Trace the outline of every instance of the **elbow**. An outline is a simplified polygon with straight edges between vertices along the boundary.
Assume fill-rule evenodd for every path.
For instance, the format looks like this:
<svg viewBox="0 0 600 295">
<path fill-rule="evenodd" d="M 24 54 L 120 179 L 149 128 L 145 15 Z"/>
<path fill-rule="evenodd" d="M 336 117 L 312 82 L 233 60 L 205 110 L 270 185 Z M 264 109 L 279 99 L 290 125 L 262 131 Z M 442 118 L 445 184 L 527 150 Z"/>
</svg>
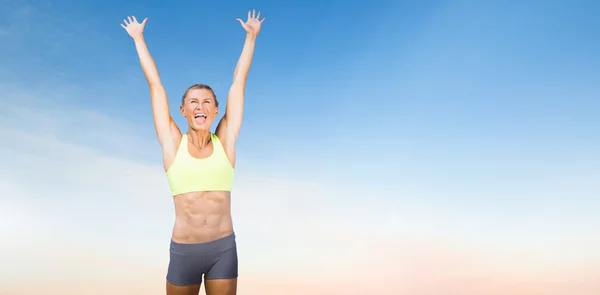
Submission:
<svg viewBox="0 0 600 295">
<path fill-rule="evenodd" d="M 246 81 L 248 76 L 248 70 L 243 68 L 241 69 L 236 69 L 234 72 L 233 81 L 234 85 L 236 83 L 241 83 L 245 84 Z"/>
<path fill-rule="evenodd" d="M 150 80 L 149 78 L 148 82 L 148 86 L 149 84 L 150 89 L 159 89 L 163 87 L 163 86 L 160 80 Z"/>
<path fill-rule="evenodd" d="M 245 85 L 247 79 L 247 75 L 238 73 L 238 74 L 234 76 L 233 83 L 235 85 Z"/>
<path fill-rule="evenodd" d="M 230 92 L 237 93 L 240 91 L 243 91 L 245 88 L 246 80 L 244 79 L 240 79 L 238 80 L 234 80 L 230 88 Z"/>
<path fill-rule="evenodd" d="M 150 72 L 151 73 L 145 73 L 146 78 L 147 82 L 150 87 L 162 87 L 162 83 L 160 77 L 158 73 L 154 73 Z"/>
</svg>

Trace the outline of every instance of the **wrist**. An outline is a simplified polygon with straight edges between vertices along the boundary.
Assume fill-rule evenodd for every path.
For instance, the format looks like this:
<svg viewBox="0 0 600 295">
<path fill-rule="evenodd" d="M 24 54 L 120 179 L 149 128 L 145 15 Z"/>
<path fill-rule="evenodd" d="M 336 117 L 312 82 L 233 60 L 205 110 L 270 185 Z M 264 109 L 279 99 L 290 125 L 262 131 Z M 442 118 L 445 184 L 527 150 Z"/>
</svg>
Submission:
<svg viewBox="0 0 600 295">
<path fill-rule="evenodd" d="M 246 36 L 246 40 L 248 40 L 252 41 L 256 40 L 257 36 L 257 35 L 249 33 L 247 33 Z"/>
<path fill-rule="evenodd" d="M 144 38 L 142 34 L 139 35 L 131 38 L 135 41 L 133 42 L 143 42 L 144 40 Z"/>
</svg>

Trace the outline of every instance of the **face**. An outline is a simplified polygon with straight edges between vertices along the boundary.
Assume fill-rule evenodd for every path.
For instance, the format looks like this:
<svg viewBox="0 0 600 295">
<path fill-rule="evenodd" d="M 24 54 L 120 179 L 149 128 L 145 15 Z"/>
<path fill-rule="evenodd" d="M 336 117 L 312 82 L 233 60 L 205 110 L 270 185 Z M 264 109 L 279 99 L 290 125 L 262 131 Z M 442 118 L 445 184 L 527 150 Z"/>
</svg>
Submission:
<svg viewBox="0 0 600 295">
<path fill-rule="evenodd" d="M 190 128 L 194 130 L 209 130 L 214 118 L 216 118 L 218 114 L 218 109 L 216 105 L 216 102 L 211 91 L 206 89 L 192 89 L 187 94 L 180 109 L 182 114 L 187 120 Z"/>
</svg>

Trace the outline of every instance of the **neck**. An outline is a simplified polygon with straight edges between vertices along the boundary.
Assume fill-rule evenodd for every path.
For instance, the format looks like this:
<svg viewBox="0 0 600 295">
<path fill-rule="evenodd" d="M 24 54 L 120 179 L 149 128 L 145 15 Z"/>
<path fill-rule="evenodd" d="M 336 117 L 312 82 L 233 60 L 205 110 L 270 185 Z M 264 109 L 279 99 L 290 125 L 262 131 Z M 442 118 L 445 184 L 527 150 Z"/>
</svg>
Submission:
<svg viewBox="0 0 600 295">
<path fill-rule="evenodd" d="M 208 145 L 210 141 L 211 137 L 211 132 L 208 130 L 193 130 L 191 129 L 187 131 L 188 141 L 192 143 L 195 146 L 201 149 Z"/>
</svg>

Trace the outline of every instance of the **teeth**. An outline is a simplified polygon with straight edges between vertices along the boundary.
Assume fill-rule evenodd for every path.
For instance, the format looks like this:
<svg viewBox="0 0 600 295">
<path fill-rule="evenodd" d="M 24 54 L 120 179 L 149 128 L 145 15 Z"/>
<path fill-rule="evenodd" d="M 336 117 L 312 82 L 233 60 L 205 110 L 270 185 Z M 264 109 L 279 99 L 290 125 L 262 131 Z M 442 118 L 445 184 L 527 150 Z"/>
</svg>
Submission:
<svg viewBox="0 0 600 295">
<path fill-rule="evenodd" d="M 195 118 L 200 117 L 204 117 L 204 118 L 208 117 L 204 114 L 197 114 L 196 113 Z"/>
</svg>

